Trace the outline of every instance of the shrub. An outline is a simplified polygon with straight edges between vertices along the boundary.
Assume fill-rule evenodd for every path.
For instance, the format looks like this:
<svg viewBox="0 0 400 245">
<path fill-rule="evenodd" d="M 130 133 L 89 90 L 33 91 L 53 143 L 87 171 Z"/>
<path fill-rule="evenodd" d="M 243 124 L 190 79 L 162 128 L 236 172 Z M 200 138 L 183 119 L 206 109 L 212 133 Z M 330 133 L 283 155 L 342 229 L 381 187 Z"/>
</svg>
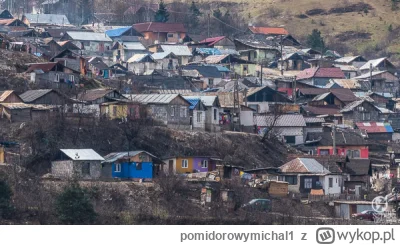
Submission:
<svg viewBox="0 0 400 245">
<path fill-rule="evenodd" d="M 78 225 L 93 224 L 95 220 L 97 215 L 94 210 L 93 206 L 89 199 L 85 189 L 81 188 L 78 183 L 73 183 L 65 189 L 57 198 L 56 203 L 56 209 L 57 215 L 62 224 Z"/>
</svg>

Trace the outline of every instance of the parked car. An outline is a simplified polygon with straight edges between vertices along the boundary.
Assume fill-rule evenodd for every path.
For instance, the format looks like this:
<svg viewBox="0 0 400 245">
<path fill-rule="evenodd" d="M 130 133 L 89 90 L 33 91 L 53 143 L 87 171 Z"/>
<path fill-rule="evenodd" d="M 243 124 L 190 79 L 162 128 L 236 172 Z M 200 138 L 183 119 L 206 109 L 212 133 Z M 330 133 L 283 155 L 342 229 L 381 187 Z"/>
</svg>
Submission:
<svg viewBox="0 0 400 245">
<path fill-rule="evenodd" d="M 376 217 L 382 216 L 381 215 L 381 214 L 375 211 L 371 210 L 366 210 L 359 213 L 352 214 L 352 218 L 361 220 L 365 220 L 374 221 Z"/>
<path fill-rule="evenodd" d="M 252 211 L 267 212 L 271 211 L 272 205 L 271 200 L 267 199 L 252 199 L 252 200 L 242 206 L 243 209 L 247 211 Z"/>
</svg>

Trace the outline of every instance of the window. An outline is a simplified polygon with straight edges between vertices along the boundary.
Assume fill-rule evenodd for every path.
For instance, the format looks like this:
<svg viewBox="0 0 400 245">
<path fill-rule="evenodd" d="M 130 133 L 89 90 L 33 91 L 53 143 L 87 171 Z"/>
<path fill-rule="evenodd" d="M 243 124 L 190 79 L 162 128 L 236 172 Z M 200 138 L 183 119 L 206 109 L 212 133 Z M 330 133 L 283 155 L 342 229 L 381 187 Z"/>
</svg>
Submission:
<svg viewBox="0 0 400 245">
<path fill-rule="evenodd" d="M 130 114 L 130 116 L 136 117 L 136 115 L 135 108 L 131 107 L 129 110 Z"/>
<path fill-rule="evenodd" d="M 136 165 L 136 170 L 142 170 L 142 163 L 141 162 L 137 162 Z"/>
<path fill-rule="evenodd" d="M 71 82 L 75 82 L 75 76 L 73 75 L 69 75 L 69 79 Z"/>
<path fill-rule="evenodd" d="M 172 105 L 171 107 L 171 111 L 170 114 L 171 112 L 171 117 L 174 117 L 175 113 L 175 109 Z"/>
<path fill-rule="evenodd" d="M 83 163 L 82 166 L 82 175 L 90 175 L 90 164 L 88 161 L 87 163 Z"/>
<path fill-rule="evenodd" d="M 288 182 L 289 185 L 297 185 L 297 176 L 285 176 L 285 181 Z"/>
<path fill-rule="evenodd" d="M 295 136 L 284 136 L 284 138 L 287 144 L 295 144 Z"/>
<path fill-rule="evenodd" d="M 202 112 L 197 112 L 197 121 L 198 123 L 201 122 Z"/>
<path fill-rule="evenodd" d="M 115 172 L 121 172 L 121 164 L 117 163 L 115 165 Z"/>
<path fill-rule="evenodd" d="M 214 82 L 214 79 L 213 78 L 209 78 L 208 81 L 209 86 L 213 86 Z"/>
<path fill-rule="evenodd" d="M 186 159 L 182 159 L 182 164 L 181 162 L 182 166 L 181 164 L 182 168 L 188 168 L 188 160 Z"/>
<path fill-rule="evenodd" d="M 304 181 L 304 188 L 307 189 L 312 189 L 312 179 L 310 178 L 305 178 Z"/>
<path fill-rule="evenodd" d="M 217 120 L 217 109 L 214 109 L 213 113 L 214 111 L 213 116 L 214 120 Z"/>
<path fill-rule="evenodd" d="M 180 116 L 181 117 L 187 117 L 187 108 L 185 107 L 181 107 Z"/>
<path fill-rule="evenodd" d="M 56 74 L 56 82 L 59 82 L 60 80 L 60 75 L 58 74 Z"/>
<path fill-rule="evenodd" d="M 117 116 L 117 106 L 113 106 L 113 116 Z"/>
<path fill-rule="evenodd" d="M 208 160 L 202 160 L 201 163 L 201 167 L 204 168 L 208 168 Z"/>
<path fill-rule="evenodd" d="M 332 188 L 333 186 L 333 178 L 329 178 L 329 188 Z"/>
<path fill-rule="evenodd" d="M 346 156 L 350 158 L 360 158 L 360 151 L 358 150 L 347 150 L 346 152 Z"/>
<path fill-rule="evenodd" d="M 321 149 L 320 151 L 320 155 L 329 155 L 329 149 Z"/>
<path fill-rule="evenodd" d="M 370 121 L 371 119 L 371 114 L 368 112 L 363 112 L 362 115 L 362 119 L 365 121 Z"/>
<path fill-rule="evenodd" d="M 174 36 L 174 34 L 172 33 L 168 33 L 167 36 L 169 38 L 173 38 Z"/>
</svg>

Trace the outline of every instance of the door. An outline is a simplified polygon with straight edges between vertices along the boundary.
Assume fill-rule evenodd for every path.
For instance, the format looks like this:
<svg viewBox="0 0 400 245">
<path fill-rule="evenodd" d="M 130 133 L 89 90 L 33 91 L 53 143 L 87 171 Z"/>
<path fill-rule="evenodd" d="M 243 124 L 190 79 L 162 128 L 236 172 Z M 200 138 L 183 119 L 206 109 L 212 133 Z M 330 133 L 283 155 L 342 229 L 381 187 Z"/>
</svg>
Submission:
<svg viewBox="0 0 400 245">
<path fill-rule="evenodd" d="M 358 197 L 360 195 L 361 191 L 361 185 L 356 185 L 355 188 L 355 193 Z"/>
<path fill-rule="evenodd" d="M 168 167 L 168 172 L 169 174 L 173 174 L 173 160 L 169 160 Z"/>
</svg>

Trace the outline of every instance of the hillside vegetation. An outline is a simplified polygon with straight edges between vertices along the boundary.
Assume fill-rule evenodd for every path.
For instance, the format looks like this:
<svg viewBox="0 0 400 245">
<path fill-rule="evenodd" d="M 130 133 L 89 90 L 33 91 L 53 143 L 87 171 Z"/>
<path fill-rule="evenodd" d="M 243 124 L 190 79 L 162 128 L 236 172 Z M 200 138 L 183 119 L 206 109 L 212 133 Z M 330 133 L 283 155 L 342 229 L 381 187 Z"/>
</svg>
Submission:
<svg viewBox="0 0 400 245">
<path fill-rule="evenodd" d="M 381 56 L 386 56 L 396 61 L 400 61 L 400 39 L 400 3 L 396 3 L 396 0 L 341 0 L 337 1 L 319 0 L 253 0 L 249 1 L 239 0 L 223 0 L 219 1 L 209 0 L 199 0 L 197 4 L 203 13 L 219 9 L 223 14 L 228 11 L 233 20 L 227 24 L 237 28 L 236 29 L 224 24 L 225 29 L 232 29 L 236 34 L 240 30 L 246 30 L 247 25 L 283 26 L 305 45 L 306 36 L 310 34 L 313 29 L 319 29 L 324 37 L 329 48 L 334 49 L 343 55 L 348 54 L 362 54 L 370 58 Z M 212 35 L 218 35 L 218 29 L 213 29 L 216 25 L 212 21 Z M 207 28 L 206 20 L 204 21 L 202 28 Z M 188 4 L 192 1 L 180 1 Z M 178 2 L 174 0 L 166 3 Z M 206 13 L 202 17 L 205 19 Z"/>
</svg>

